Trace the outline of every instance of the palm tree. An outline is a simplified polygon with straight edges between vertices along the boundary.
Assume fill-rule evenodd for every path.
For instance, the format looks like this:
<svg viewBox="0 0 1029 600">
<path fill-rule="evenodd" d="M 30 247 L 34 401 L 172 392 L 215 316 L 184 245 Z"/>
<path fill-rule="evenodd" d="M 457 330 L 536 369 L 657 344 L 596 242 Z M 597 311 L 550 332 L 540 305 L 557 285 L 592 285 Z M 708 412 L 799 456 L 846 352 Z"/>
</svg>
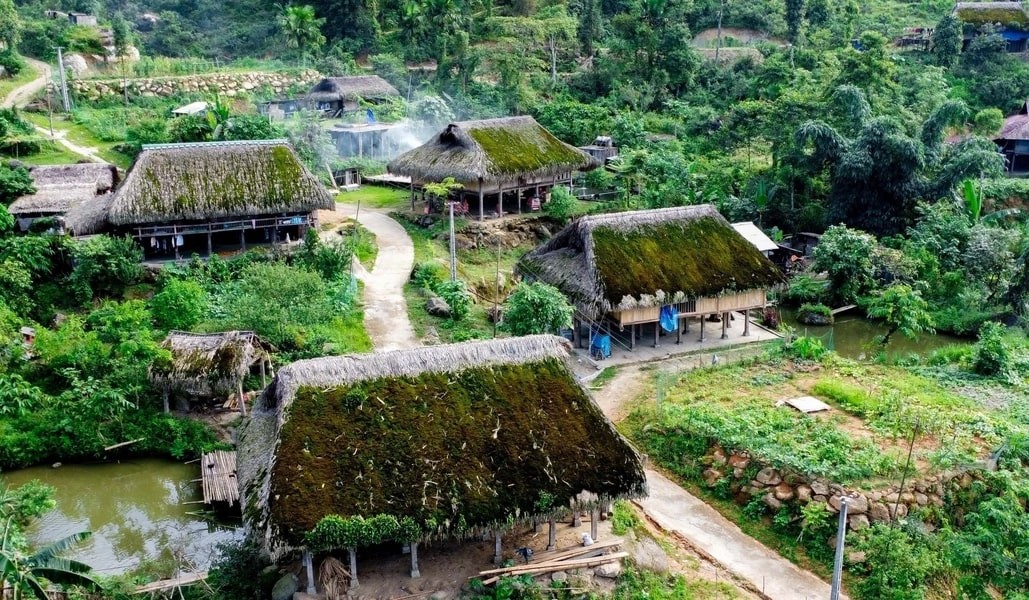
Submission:
<svg viewBox="0 0 1029 600">
<path fill-rule="evenodd" d="M 297 49 L 303 59 L 309 51 L 314 51 L 321 47 L 326 41 L 320 29 L 325 22 L 325 18 L 317 19 L 314 7 L 309 5 L 291 5 L 282 6 L 282 11 L 279 17 L 279 24 L 282 29 L 288 47 Z"/>
<path fill-rule="evenodd" d="M 9 587 L 13 592 L 13 600 L 32 597 L 42 600 L 48 600 L 44 582 L 78 585 L 93 588 L 100 587 L 89 575 L 91 568 L 83 563 L 59 555 L 92 535 L 90 532 L 77 533 L 50 544 L 30 555 L 26 556 L 13 543 L 13 516 L 7 520 L 0 543 L 0 590 L 5 590 Z"/>
</svg>

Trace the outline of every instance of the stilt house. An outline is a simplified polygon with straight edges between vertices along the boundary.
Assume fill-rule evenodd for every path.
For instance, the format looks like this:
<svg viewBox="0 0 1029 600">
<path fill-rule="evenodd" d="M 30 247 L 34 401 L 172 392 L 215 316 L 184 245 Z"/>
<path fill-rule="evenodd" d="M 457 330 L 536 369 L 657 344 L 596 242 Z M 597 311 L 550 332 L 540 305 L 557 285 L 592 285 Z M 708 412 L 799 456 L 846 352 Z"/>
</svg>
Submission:
<svg viewBox="0 0 1029 600">
<path fill-rule="evenodd" d="M 1008 52 L 1018 53 L 1026 51 L 1029 40 L 1029 12 L 1022 1 L 985 1 L 981 2 L 956 2 L 954 13 L 958 20 L 966 26 L 963 44 L 966 48 L 971 39 L 983 32 L 995 33 L 1006 40 Z"/>
<path fill-rule="evenodd" d="M 324 78 L 313 86 L 308 93 L 307 100 L 308 105 L 314 110 L 320 111 L 325 117 L 336 118 L 348 113 L 361 110 L 360 100 L 373 103 L 392 97 L 400 97 L 399 93 L 390 83 L 378 76 L 352 76 Z"/>
<path fill-rule="evenodd" d="M 18 230 L 27 232 L 34 222 L 44 219 L 53 219 L 54 227 L 75 236 L 88 235 L 99 232 L 106 224 L 106 212 L 112 198 L 112 193 L 119 180 L 116 166 L 99 163 L 86 163 L 69 165 L 50 165 L 29 167 L 29 172 L 35 188 L 35 193 L 19 197 L 7 209 L 15 219 Z"/>
<path fill-rule="evenodd" d="M 233 250 L 245 250 L 248 244 L 275 243 L 302 239 L 308 228 L 317 227 L 317 209 L 334 210 L 335 202 L 323 185 L 305 167 L 285 140 L 145 145 L 113 199 L 107 219 L 116 231 L 129 234 L 139 242 L 148 258 L 177 258 L 195 253 L 212 255 L 217 247 Z"/>
<path fill-rule="evenodd" d="M 173 397 L 182 397 L 188 410 L 190 400 L 218 398 L 224 399 L 235 393 L 241 412 L 245 412 L 245 404 L 242 399 L 242 382 L 250 375 L 260 375 L 263 387 L 266 378 L 272 375 L 271 346 L 254 333 L 247 331 L 233 331 L 205 334 L 171 330 L 160 346 L 172 354 L 168 363 L 155 363 L 149 370 L 149 378 L 152 385 L 163 392 L 165 413 L 170 410 L 170 402 Z"/>
<path fill-rule="evenodd" d="M 784 281 L 780 270 L 728 223 L 711 204 L 684 207 L 637 211 L 581 217 L 544 244 L 523 257 L 516 268 L 526 279 L 543 281 L 562 290 L 576 307 L 574 333 L 577 342 L 582 340 L 584 325 L 590 330 L 629 331 L 629 346 L 634 348 L 637 330 L 649 324 L 654 328 L 656 346 L 662 321 L 673 321 L 677 341 L 681 341 L 684 319 L 720 314 L 724 338 L 729 312 L 744 311 L 746 336 L 750 333 L 747 310 L 766 306 L 766 290 Z"/>
<path fill-rule="evenodd" d="M 519 213 L 538 208 L 546 196 L 546 191 L 556 185 L 569 183 L 574 173 L 595 168 L 600 162 L 584 151 L 561 141 L 529 116 L 512 117 L 452 123 L 424 144 L 401 155 L 389 162 L 387 168 L 390 173 L 410 177 L 413 206 L 415 188 L 451 177 L 464 186 L 458 193 L 462 200 L 471 198 L 479 219 L 485 218 L 487 203 L 493 216 L 503 215 L 506 201 L 511 202 L 508 206 Z"/>
<path fill-rule="evenodd" d="M 326 517 L 346 519 L 387 515 L 409 524 L 405 539 L 388 541 L 412 545 L 412 576 L 417 576 L 417 543 L 469 538 L 493 532 L 499 556 L 500 534 L 517 524 L 546 521 L 572 510 L 595 510 L 619 498 L 637 498 L 646 494 L 646 479 L 638 454 L 613 427 L 568 368 L 570 348 L 566 340 L 552 336 L 530 336 L 377 353 L 303 360 L 283 367 L 256 403 L 241 432 L 238 464 L 244 520 L 248 533 L 278 560 L 305 550 L 305 562 L 311 564 L 309 533 Z M 352 585 L 357 580 L 355 548 L 350 547 Z"/>
<path fill-rule="evenodd" d="M 1024 172 L 1029 170 L 1029 102 L 1025 102 L 1018 113 L 1006 118 L 1000 130 L 994 139 L 1006 160 L 1006 164 L 1008 172 Z"/>
</svg>

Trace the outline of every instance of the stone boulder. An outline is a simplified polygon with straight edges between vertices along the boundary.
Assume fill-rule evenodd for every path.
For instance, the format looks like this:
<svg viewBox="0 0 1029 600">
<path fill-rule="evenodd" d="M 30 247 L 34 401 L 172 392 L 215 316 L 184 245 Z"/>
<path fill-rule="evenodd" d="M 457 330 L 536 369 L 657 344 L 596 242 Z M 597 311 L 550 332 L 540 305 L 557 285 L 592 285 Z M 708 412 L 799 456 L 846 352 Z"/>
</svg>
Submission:
<svg viewBox="0 0 1029 600">
<path fill-rule="evenodd" d="M 782 482 L 782 478 L 778 471 L 770 467 L 765 467 L 756 475 L 756 481 L 764 485 L 775 486 Z"/>
<path fill-rule="evenodd" d="M 594 573 L 596 577 L 611 579 L 617 578 L 622 572 L 622 567 L 621 562 L 613 562 L 600 565 L 595 569 Z"/>
<path fill-rule="evenodd" d="M 276 582 L 272 589 L 271 596 L 271 600 L 291 600 L 293 596 L 299 589 L 299 581 L 296 575 L 292 573 L 287 573 Z"/>
<path fill-rule="evenodd" d="M 851 530 L 856 531 L 869 527 L 870 523 L 868 517 L 862 513 L 857 515 L 854 515 L 848 518 L 848 525 Z"/>
<path fill-rule="evenodd" d="M 787 483 L 783 482 L 776 486 L 773 491 L 775 498 L 780 501 L 785 502 L 792 500 L 795 495 L 793 488 Z"/>
<path fill-rule="evenodd" d="M 444 318 L 449 318 L 452 313 L 451 307 L 449 305 L 444 299 L 438 296 L 431 296 L 426 303 L 426 311 L 431 315 Z"/>
</svg>

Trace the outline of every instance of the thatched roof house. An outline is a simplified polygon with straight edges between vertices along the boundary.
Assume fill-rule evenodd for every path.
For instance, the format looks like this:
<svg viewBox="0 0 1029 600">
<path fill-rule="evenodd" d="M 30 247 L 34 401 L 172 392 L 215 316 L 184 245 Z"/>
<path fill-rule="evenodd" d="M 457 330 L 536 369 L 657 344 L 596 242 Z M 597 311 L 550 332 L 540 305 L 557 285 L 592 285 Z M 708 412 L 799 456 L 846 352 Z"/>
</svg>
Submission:
<svg viewBox="0 0 1029 600">
<path fill-rule="evenodd" d="M 424 144 L 397 157 L 387 164 L 389 173 L 410 177 L 413 185 L 442 181 L 450 176 L 464 186 L 463 191 L 478 193 L 480 218 L 484 195 L 518 190 L 519 200 L 523 189 L 550 186 L 569 181 L 574 172 L 595 168 L 600 162 L 584 151 L 561 141 L 529 116 L 512 117 L 452 123 Z"/>
<path fill-rule="evenodd" d="M 359 101 L 373 102 L 392 97 L 400 97 L 399 93 L 393 85 L 375 74 L 368 76 L 349 76 L 324 78 L 312 87 L 307 96 L 308 103 L 315 109 L 323 111 L 330 116 L 337 116 L 341 113 L 353 111 L 360 109 Z"/>
<path fill-rule="evenodd" d="M 1029 170 L 1029 129 L 1029 102 L 1025 102 L 1018 113 L 1010 116 L 1005 119 L 1000 130 L 994 137 L 994 141 L 1006 158 L 1008 170 L 1012 172 L 1019 172 Z"/>
<path fill-rule="evenodd" d="M 636 498 L 646 494 L 645 476 L 637 453 L 617 432 L 568 369 L 569 347 L 565 340 L 551 336 L 532 336 L 403 350 L 367 355 L 340 356 L 299 361 L 283 368 L 256 404 L 240 435 L 239 472 L 247 530 L 277 558 L 304 545 L 304 536 L 327 514 L 348 517 L 384 514 L 415 519 L 423 539 L 462 538 L 547 516 L 574 506 L 585 508 L 620 498 Z"/>
<path fill-rule="evenodd" d="M 721 313 L 765 306 L 765 289 L 784 281 L 778 268 L 740 234 L 710 205 L 693 206 L 628 212 L 582 217 L 521 259 L 517 267 L 522 276 L 546 282 L 562 290 L 577 307 L 580 317 L 591 320 L 611 319 L 619 326 L 657 322 L 661 307 L 674 306 L 679 317 Z"/>
<path fill-rule="evenodd" d="M 32 194 L 23 196 L 14 201 L 7 209 L 14 216 L 20 230 L 26 231 L 36 219 L 56 218 L 71 235 L 87 235 L 99 232 L 106 224 L 105 214 L 111 199 L 111 194 L 119 180 L 116 166 L 100 163 L 85 163 L 68 165 L 51 165 L 28 167 L 36 191 Z"/>
<path fill-rule="evenodd" d="M 164 391 L 166 397 L 175 394 L 205 397 L 225 397 L 231 394 L 239 394 L 244 380 L 257 365 L 263 375 L 270 367 L 273 347 L 254 333 L 247 331 L 232 331 L 207 334 L 178 331 L 171 331 L 159 346 L 171 352 L 171 360 L 167 363 L 156 363 L 149 369 L 149 379 L 155 387 Z"/>
<path fill-rule="evenodd" d="M 285 229 L 291 232 L 293 241 L 302 236 L 305 228 L 316 224 L 314 210 L 335 208 L 334 200 L 317 178 L 305 167 L 285 140 L 145 145 L 113 199 L 108 216 L 109 222 L 135 236 L 148 251 L 163 244 L 166 252 L 194 243 L 201 250 L 205 236 L 210 254 L 212 234 L 223 234 L 222 243 L 233 242 L 245 246 L 247 239 L 241 232 L 257 232 L 252 241 L 277 240 Z"/>
</svg>

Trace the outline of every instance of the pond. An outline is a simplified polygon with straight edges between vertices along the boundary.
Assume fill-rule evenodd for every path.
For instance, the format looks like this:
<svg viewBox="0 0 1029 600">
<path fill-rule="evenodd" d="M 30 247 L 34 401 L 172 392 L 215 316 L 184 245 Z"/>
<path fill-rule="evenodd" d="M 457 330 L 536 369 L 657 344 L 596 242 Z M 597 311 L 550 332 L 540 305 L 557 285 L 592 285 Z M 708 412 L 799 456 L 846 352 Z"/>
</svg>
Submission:
<svg viewBox="0 0 1029 600">
<path fill-rule="evenodd" d="M 795 309 L 781 308 L 780 312 L 784 323 L 794 328 L 797 334 L 820 338 L 827 347 L 848 358 L 861 359 L 869 358 L 876 353 L 876 337 L 886 334 L 886 329 L 880 322 L 866 319 L 856 310 L 838 315 L 833 326 L 814 326 L 798 323 Z M 906 337 L 896 332 L 891 338 L 887 352 L 892 359 L 915 353 L 924 355 L 942 347 L 955 344 L 971 344 L 973 340 L 945 334 L 919 335 L 915 341 Z"/>
<path fill-rule="evenodd" d="M 200 569 L 208 568 L 218 543 L 241 536 L 239 522 L 216 522 L 205 516 L 198 483 L 199 471 L 196 463 L 188 465 L 160 459 L 140 459 L 107 464 L 69 465 L 58 468 L 37 467 L 1 474 L 7 483 L 16 486 L 36 478 L 54 487 L 57 507 L 33 523 L 27 532 L 31 543 L 36 546 L 52 542 L 77 532 L 92 531 L 94 536 L 66 555 L 88 564 L 102 575 L 119 574 L 133 569 L 143 561 L 172 555 L 185 557 Z"/>
</svg>

